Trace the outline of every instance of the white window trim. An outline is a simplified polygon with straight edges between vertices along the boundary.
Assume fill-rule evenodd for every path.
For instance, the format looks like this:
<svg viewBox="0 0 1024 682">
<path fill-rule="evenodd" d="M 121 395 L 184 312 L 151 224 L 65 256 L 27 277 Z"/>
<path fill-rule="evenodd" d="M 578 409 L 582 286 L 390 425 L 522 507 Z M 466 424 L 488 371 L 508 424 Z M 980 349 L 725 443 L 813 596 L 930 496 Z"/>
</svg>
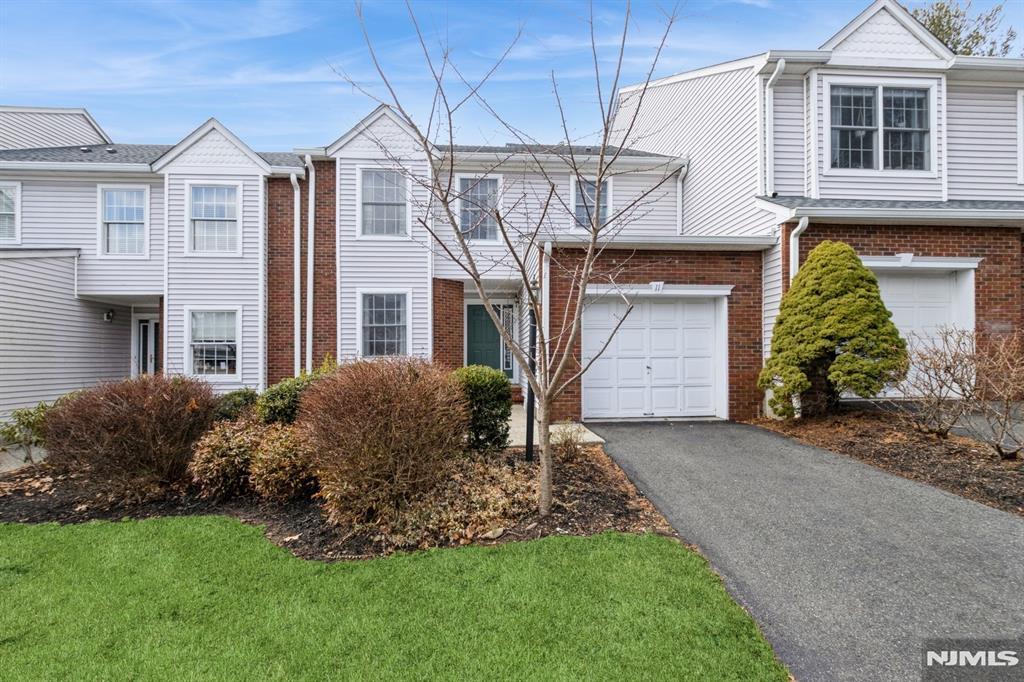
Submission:
<svg viewBox="0 0 1024 682">
<path fill-rule="evenodd" d="M 150 186 L 146 184 L 111 184 L 97 184 L 97 257 L 102 259 L 117 260 L 148 260 L 150 256 Z M 107 190 L 123 190 L 144 191 L 143 242 L 144 247 L 142 254 L 126 254 L 106 253 L 106 249 L 103 193 Z"/>
<path fill-rule="evenodd" d="M 243 253 L 244 218 L 243 214 L 244 196 L 243 198 L 244 183 L 240 182 L 210 181 L 190 180 L 185 182 L 185 206 L 184 227 L 185 255 L 199 257 L 228 258 L 241 257 Z M 232 251 L 198 251 L 193 248 L 194 231 L 192 225 L 192 187 L 236 187 L 236 222 L 237 232 L 236 249 Z"/>
<path fill-rule="evenodd" d="M 457 228 L 461 231 L 461 211 L 462 207 L 461 190 L 461 183 L 462 179 L 470 179 L 474 180 L 489 179 L 493 179 L 497 180 L 498 189 L 497 194 L 497 209 L 499 213 L 503 211 L 504 188 L 503 175 L 499 174 L 487 173 L 478 174 L 470 173 L 458 173 L 454 175 L 455 193 L 460 196 L 456 200 L 456 216 L 460 223 Z M 465 237 L 466 241 L 470 243 L 491 244 L 502 243 L 500 228 L 494 239 L 484 239 Z"/>
<path fill-rule="evenodd" d="M 583 176 L 578 178 L 575 174 L 570 174 L 569 183 L 570 230 L 576 232 L 585 233 L 589 232 L 589 229 L 578 224 L 575 214 L 575 209 L 577 185 L 577 179 L 596 183 L 596 176 Z M 614 177 L 609 177 L 604 180 L 607 186 L 606 195 L 607 216 L 609 221 L 614 215 Z"/>
<path fill-rule="evenodd" d="M 483 300 L 474 298 L 464 300 L 463 311 L 463 366 L 467 366 L 468 360 L 468 306 L 473 305 L 484 305 Z M 520 331 L 520 306 L 514 298 L 494 298 L 489 302 L 493 305 L 502 306 L 511 305 L 513 309 L 513 328 L 514 336 L 518 338 Z M 513 353 L 513 364 L 511 381 L 515 384 L 519 379 L 519 364 Z M 504 341 L 499 334 L 500 344 L 499 352 L 504 351 Z"/>
<path fill-rule="evenodd" d="M 1018 184 L 1024 184 L 1024 89 L 1018 89 L 1016 98 L 1017 104 L 1016 110 L 1017 126 L 1017 180 Z"/>
<path fill-rule="evenodd" d="M 385 357 L 409 357 L 414 355 L 412 348 L 413 290 L 409 288 L 356 288 L 356 324 L 357 338 L 356 357 L 360 358 L 375 359 Z M 364 333 L 363 326 L 363 299 L 365 295 L 406 295 L 406 351 L 405 355 L 385 356 L 363 356 L 363 350 Z"/>
<path fill-rule="evenodd" d="M 21 211 L 22 183 L 19 181 L 5 181 L 0 181 L 0 187 L 9 188 L 14 188 L 14 215 L 15 233 L 13 238 L 6 238 L 0 239 L 0 244 L 7 245 L 20 245 L 22 240 L 22 215 Z"/>
<path fill-rule="evenodd" d="M 355 212 L 356 238 L 361 240 L 372 241 L 409 241 L 413 239 L 412 226 L 412 205 L 411 180 L 396 166 L 365 164 L 360 164 L 355 166 L 356 177 Z M 393 171 L 399 173 L 405 183 L 406 209 L 406 234 L 402 235 L 363 234 L 362 174 L 367 170 Z"/>
<path fill-rule="evenodd" d="M 185 330 L 183 360 L 183 368 L 186 375 L 201 379 L 211 383 L 236 383 L 241 380 L 243 365 L 242 322 L 243 306 L 219 305 L 194 305 L 184 307 L 185 321 Z M 232 374 L 199 374 L 194 372 L 192 364 L 192 312 L 236 312 L 236 372 Z"/>
<path fill-rule="evenodd" d="M 821 133 L 824 153 L 822 174 L 827 176 L 868 177 L 897 177 L 938 178 L 938 150 L 940 117 L 937 106 L 937 90 L 938 80 L 926 79 L 843 76 L 822 76 L 823 92 L 822 98 L 823 112 L 823 129 Z M 831 167 L 831 131 L 832 127 L 831 112 L 831 89 L 833 85 L 842 86 L 875 87 L 878 91 L 876 97 L 877 137 L 876 159 L 880 167 L 873 169 L 844 169 Z M 884 102 L 881 89 L 886 87 L 902 87 L 928 90 L 929 106 L 929 169 L 925 171 L 881 168 L 884 161 L 884 146 L 883 112 Z"/>
</svg>

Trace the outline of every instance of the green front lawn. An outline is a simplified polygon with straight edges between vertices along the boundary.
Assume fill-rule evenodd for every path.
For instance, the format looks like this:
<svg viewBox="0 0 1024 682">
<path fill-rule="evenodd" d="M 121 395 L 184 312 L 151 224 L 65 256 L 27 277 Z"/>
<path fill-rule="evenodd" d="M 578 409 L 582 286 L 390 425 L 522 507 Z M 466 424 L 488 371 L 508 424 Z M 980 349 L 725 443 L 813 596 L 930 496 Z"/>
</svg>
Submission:
<svg viewBox="0 0 1024 682">
<path fill-rule="evenodd" d="M 560 537 L 494 547 L 439 550 L 356 563 L 328 564 L 299 560 L 264 539 L 261 530 L 224 517 L 181 517 L 78 525 L 0 525 L 0 665 L 3 679 L 145 679 L 405 677 L 410 678 L 615 678 L 786 679 L 786 673 L 746 613 L 734 603 L 701 557 L 663 537 L 608 534 L 590 538 Z"/>
</svg>

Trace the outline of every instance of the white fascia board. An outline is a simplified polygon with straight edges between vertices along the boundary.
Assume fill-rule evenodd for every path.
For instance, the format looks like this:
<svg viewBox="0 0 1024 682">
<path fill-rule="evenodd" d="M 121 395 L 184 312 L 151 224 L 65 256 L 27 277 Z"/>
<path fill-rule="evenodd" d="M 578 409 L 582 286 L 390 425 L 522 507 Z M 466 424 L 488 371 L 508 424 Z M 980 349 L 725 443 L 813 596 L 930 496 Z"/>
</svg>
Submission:
<svg viewBox="0 0 1024 682">
<path fill-rule="evenodd" d="M 659 79 L 651 81 L 647 84 L 647 88 L 660 86 L 712 75 L 751 68 L 762 69 L 766 63 L 770 53 L 766 52 L 751 56 L 717 64 L 690 71 L 680 73 Z M 619 92 L 620 96 L 643 88 L 645 83 L 638 83 L 620 88 Z"/>
<path fill-rule="evenodd" d="M 0 161 L 0 170 L 19 171 L 71 171 L 94 172 L 132 172 L 149 174 L 151 170 L 149 164 L 139 163 L 97 163 L 63 162 L 10 161 L 9 161 Z"/>
<path fill-rule="evenodd" d="M 272 166 L 270 169 L 270 176 L 279 176 L 288 177 L 293 173 L 300 174 L 304 173 L 305 169 L 301 167 L 294 167 Z"/>
<path fill-rule="evenodd" d="M 904 253 L 891 256 L 861 256 L 860 259 L 865 266 L 873 270 L 883 270 L 906 269 L 936 271 L 965 270 L 973 270 L 978 268 L 982 258 L 923 257 L 909 253 Z"/>
<path fill-rule="evenodd" d="M 1018 210 L 988 209 L 940 209 L 918 208 L 843 208 L 821 207 L 800 207 L 793 210 L 793 217 L 873 219 L 893 219 L 911 222 L 915 219 L 933 220 L 978 221 L 1019 221 L 1024 224 L 1024 211 Z"/>
<path fill-rule="evenodd" d="M 0 247 L 0 259 L 32 258 L 77 257 L 80 253 L 80 249 L 76 248 L 10 248 Z"/>
<path fill-rule="evenodd" d="M 963 69 L 996 70 L 1016 71 L 1021 73 L 1022 80 L 1024 77 L 1024 59 L 1020 58 L 985 56 L 975 56 L 957 55 L 953 59 L 949 68 L 955 70 Z"/>
<path fill-rule="evenodd" d="M 637 284 L 617 286 L 613 285 L 589 284 L 586 290 L 586 296 L 622 295 L 631 296 L 682 297 L 692 297 L 701 298 L 730 296 L 734 285 L 675 285 L 653 282 L 647 285 Z"/>
<path fill-rule="evenodd" d="M 555 154 L 532 154 L 521 152 L 457 152 L 455 156 L 456 166 L 475 165 L 488 169 L 527 169 L 536 168 L 538 162 L 544 165 L 551 164 L 550 172 L 566 172 L 569 168 L 566 162 L 569 157 Z M 686 157 L 619 156 L 611 166 L 612 170 L 647 171 L 664 171 L 664 175 L 670 175 L 689 165 Z M 596 155 L 577 155 L 572 157 L 577 165 L 584 167 L 597 164 L 600 158 Z M 450 156 L 446 155 L 437 166 L 450 162 Z M 605 163 L 609 162 L 609 155 L 605 156 Z"/>
<path fill-rule="evenodd" d="M 761 75 L 771 74 L 775 68 L 777 62 L 785 59 L 786 65 L 782 75 L 804 75 L 811 68 L 829 63 L 832 54 L 830 50 L 772 50 L 766 54 L 765 62 L 759 72 Z"/>
</svg>

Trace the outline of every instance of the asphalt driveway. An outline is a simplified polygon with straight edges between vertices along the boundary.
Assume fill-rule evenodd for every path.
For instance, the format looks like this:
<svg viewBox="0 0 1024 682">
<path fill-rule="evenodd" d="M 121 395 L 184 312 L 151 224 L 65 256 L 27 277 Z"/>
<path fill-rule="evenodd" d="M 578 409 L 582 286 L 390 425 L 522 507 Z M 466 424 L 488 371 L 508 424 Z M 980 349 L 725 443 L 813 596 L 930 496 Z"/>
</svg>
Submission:
<svg viewBox="0 0 1024 682">
<path fill-rule="evenodd" d="M 606 449 L 665 515 L 685 540 L 698 545 L 724 580 L 732 595 L 751 612 L 783 661 L 799 680 L 879 680 L 920 679 L 923 641 L 930 638 L 957 637 L 1017 638 L 1024 630 L 1024 519 L 884 472 L 866 464 L 747 425 L 719 422 L 588 424 L 591 429 L 607 440 Z"/>
</svg>

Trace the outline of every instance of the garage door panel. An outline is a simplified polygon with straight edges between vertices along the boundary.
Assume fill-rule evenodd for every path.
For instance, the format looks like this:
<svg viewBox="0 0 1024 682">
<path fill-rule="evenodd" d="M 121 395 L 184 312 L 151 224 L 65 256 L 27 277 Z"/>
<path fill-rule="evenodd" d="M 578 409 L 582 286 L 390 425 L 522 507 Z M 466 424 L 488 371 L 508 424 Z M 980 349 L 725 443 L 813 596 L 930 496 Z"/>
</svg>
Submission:
<svg viewBox="0 0 1024 682">
<path fill-rule="evenodd" d="M 637 299 L 631 313 L 603 355 L 583 378 L 583 413 L 585 418 L 715 416 L 715 359 L 719 351 L 715 342 L 717 303 L 712 299 L 685 300 L 681 299 Z M 625 306 L 604 303 L 589 307 L 584 314 L 583 348 L 585 356 L 593 357 L 601 348 Z"/>
</svg>

